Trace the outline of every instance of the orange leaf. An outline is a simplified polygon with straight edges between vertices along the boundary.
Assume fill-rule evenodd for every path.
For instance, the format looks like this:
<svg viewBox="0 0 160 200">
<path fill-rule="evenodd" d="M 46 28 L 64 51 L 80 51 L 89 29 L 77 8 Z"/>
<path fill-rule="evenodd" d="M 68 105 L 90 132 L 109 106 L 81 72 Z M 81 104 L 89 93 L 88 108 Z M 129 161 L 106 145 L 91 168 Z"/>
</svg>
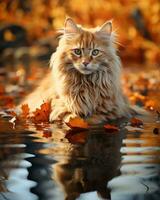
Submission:
<svg viewBox="0 0 160 200">
<path fill-rule="evenodd" d="M 22 112 L 21 115 L 24 119 L 27 119 L 29 116 L 29 108 L 28 104 L 23 104 L 21 107 Z"/>
<path fill-rule="evenodd" d="M 38 122 L 47 122 L 49 121 L 49 117 L 51 110 L 51 106 L 49 102 L 45 102 L 47 103 L 43 103 L 40 108 L 37 108 L 33 113 L 32 121 L 35 123 Z"/>
<path fill-rule="evenodd" d="M 44 130 L 43 133 L 43 137 L 48 138 L 52 136 L 52 131 L 50 130 Z"/>
<path fill-rule="evenodd" d="M 130 120 L 131 126 L 138 127 L 143 125 L 143 123 L 140 119 L 136 118 L 133 118 Z"/>
<path fill-rule="evenodd" d="M 71 119 L 68 123 L 65 123 L 71 128 L 82 128 L 87 129 L 89 127 L 88 123 L 81 118 L 76 117 L 76 118 Z"/>
<path fill-rule="evenodd" d="M 119 128 L 116 126 L 108 124 L 106 124 L 105 126 L 104 124 L 104 129 L 105 127 L 106 131 L 110 133 L 117 132 L 119 131 Z"/>
</svg>

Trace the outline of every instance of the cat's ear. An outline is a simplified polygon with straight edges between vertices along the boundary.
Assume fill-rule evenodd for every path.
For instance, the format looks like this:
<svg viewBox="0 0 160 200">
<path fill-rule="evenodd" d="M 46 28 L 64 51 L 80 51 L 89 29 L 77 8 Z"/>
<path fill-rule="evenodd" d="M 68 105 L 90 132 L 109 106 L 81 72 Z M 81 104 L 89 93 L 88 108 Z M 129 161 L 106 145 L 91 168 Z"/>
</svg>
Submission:
<svg viewBox="0 0 160 200">
<path fill-rule="evenodd" d="M 68 18 L 65 20 L 65 24 L 64 29 L 65 33 L 78 33 L 79 31 L 79 29 L 75 22 L 70 18 Z"/>
<path fill-rule="evenodd" d="M 100 27 L 99 32 L 106 34 L 110 36 L 112 32 L 112 21 L 108 21 L 106 22 Z"/>
</svg>

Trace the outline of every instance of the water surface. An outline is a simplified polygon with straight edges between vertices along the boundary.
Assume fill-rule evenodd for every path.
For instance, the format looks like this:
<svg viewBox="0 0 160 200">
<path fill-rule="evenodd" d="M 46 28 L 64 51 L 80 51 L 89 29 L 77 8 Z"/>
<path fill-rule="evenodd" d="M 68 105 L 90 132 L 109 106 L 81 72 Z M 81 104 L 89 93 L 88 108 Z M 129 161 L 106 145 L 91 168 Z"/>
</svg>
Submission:
<svg viewBox="0 0 160 200">
<path fill-rule="evenodd" d="M 153 119 L 146 120 L 143 128 L 137 131 L 136 130 L 128 131 L 123 127 L 119 133 L 108 133 L 102 128 L 95 128 L 90 130 L 75 132 L 68 132 L 65 127 L 53 125 L 31 125 L 27 130 L 20 124 L 13 128 L 13 124 L 1 119 L 0 124 L 1 129 L 0 132 L 0 200 L 62 200 L 64 199 L 71 200 L 75 199 L 80 200 L 96 200 L 100 199 L 127 200 L 136 200 L 147 199 L 160 200 L 160 134 L 154 134 L 152 130 L 156 127 L 160 127 L 160 123 Z M 77 141 L 76 137 L 80 137 Z"/>
</svg>

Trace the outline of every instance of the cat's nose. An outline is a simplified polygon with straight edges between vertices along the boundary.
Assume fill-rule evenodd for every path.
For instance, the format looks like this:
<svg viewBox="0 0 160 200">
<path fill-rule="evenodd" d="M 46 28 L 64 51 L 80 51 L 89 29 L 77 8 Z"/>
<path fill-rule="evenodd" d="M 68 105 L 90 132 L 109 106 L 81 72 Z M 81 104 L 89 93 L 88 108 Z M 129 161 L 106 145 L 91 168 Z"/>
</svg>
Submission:
<svg viewBox="0 0 160 200">
<path fill-rule="evenodd" d="M 90 63 L 85 61 L 84 60 L 83 64 L 85 67 Z"/>
</svg>

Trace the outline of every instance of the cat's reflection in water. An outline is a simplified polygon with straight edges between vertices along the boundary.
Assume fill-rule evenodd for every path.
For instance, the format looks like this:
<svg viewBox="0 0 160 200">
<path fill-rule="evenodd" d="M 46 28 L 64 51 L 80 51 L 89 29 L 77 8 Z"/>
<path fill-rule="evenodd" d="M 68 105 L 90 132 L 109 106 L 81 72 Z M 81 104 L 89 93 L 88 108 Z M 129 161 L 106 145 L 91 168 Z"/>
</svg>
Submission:
<svg viewBox="0 0 160 200">
<path fill-rule="evenodd" d="M 118 133 L 114 134 L 103 132 L 96 133 L 98 132 L 86 133 L 88 135 L 86 140 L 84 144 L 78 145 L 73 145 L 70 151 L 66 152 L 67 155 L 59 160 L 54 166 L 54 178 L 58 184 L 59 184 L 63 191 L 65 196 L 65 200 L 72 200 L 77 199 L 85 193 L 90 192 L 97 191 L 98 196 L 103 199 L 110 199 L 111 197 L 109 188 L 107 186 L 108 181 L 119 174 L 120 154 L 120 149 L 122 141 L 122 135 Z"/>
</svg>

